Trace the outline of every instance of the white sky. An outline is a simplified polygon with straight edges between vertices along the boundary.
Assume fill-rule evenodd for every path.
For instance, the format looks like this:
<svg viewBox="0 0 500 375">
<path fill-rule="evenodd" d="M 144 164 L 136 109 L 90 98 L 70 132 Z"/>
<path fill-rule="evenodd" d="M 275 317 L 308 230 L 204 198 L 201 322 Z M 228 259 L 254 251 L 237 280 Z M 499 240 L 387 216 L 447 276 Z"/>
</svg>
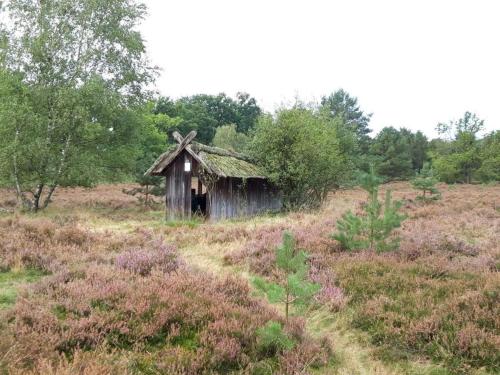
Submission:
<svg viewBox="0 0 500 375">
<path fill-rule="evenodd" d="M 216 94 L 223 91 L 232 96 L 241 91 L 251 93 L 265 110 L 271 111 L 281 104 L 292 102 L 296 96 L 306 101 L 317 99 L 339 88 L 343 88 L 358 98 L 362 109 L 373 114 L 371 126 L 376 132 L 385 126 L 403 126 L 434 136 L 437 122 L 459 118 L 467 110 L 475 112 L 484 119 L 488 130 L 500 129 L 500 1 L 494 0 L 364 0 L 266 0 L 145 0 L 150 14 L 141 28 L 153 63 L 163 69 L 156 86 L 161 94 L 173 97 L 203 93 Z"/>
</svg>

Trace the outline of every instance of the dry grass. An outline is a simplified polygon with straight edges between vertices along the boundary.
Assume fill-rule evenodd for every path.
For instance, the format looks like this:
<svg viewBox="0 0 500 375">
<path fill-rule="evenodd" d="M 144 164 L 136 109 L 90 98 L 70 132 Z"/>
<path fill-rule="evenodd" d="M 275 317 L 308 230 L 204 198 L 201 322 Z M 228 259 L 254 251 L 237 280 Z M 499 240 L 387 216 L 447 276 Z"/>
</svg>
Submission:
<svg viewBox="0 0 500 375">
<path fill-rule="evenodd" d="M 415 192 L 404 182 L 384 187 L 392 189 L 394 198 L 405 200 L 403 211 L 409 216 L 400 230 L 401 248 L 398 252 L 380 255 L 363 252 L 351 254 L 341 252 L 330 235 L 335 229 L 335 222 L 348 209 L 359 211 L 366 194 L 357 189 L 333 193 L 323 209 L 316 212 L 302 212 L 212 223 L 179 223 L 175 225 L 162 223 L 163 212 L 161 206 L 154 210 L 144 210 L 134 197 L 121 193 L 132 185 L 105 185 L 92 189 L 59 189 L 52 207 L 37 216 L 23 214 L 7 215 L 0 222 L 0 250 L 2 267 L 20 272 L 34 268 L 47 273 L 66 271 L 78 274 L 93 267 L 108 272 L 118 254 L 131 249 L 147 249 L 151 242 L 147 238 L 161 236 L 168 243 L 176 247 L 183 260 L 189 265 L 219 278 L 235 275 L 248 280 L 256 273 L 273 278 L 273 252 L 284 230 L 292 230 L 301 246 L 312 255 L 311 264 L 333 274 L 327 278 L 346 295 L 347 304 L 334 304 L 334 310 L 315 306 L 307 314 L 307 330 L 317 340 L 327 337 L 334 341 L 334 364 L 313 372 L 325 374 L 467 374 L 497 371 L 500 322 L 498 309 L 500 289 L 500 186 L 440 186 L 444 199 L 428 204 L 417 201 Z M 72 360 L 38 357 L 37 368 L 46 373 L 69 373 L 75 368 L 84 369 L 83 373 L 105 373 L 111 369 L 119 372 L 130 371 L 130 360 L 98 346 L 94 349 L 99 361 L 88 362 L 89 352 L 75 352 Z M 5 190 L 0 193 L 0 207 L 13 208 L 15 201 Z M 36 302 L 36 289 L 28 289 L 20 294 Z M 145 356 L 140 354 L 141 363 L 149 363 Z M 12 301 L 15 291 L 8 296 Z"/>
</svg>

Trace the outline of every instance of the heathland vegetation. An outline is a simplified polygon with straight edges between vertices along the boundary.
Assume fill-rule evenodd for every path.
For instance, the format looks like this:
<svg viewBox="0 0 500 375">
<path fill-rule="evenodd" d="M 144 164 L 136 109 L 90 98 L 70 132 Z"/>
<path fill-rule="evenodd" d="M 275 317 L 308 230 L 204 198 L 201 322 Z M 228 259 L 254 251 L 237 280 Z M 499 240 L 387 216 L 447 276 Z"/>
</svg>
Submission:
<svg viewBox="0 0 500 375">
<path fill-rule="evenodd" d="M 248 93 L 210 95 L 199 94 L 173 99 L 150 92 L 158 72 L 146 58 L 145 46 L 137 27 L 146 14 L 145 6 L 138 1 L 0 0 L 0 373 L 99 374 L 122 373 L 141 374 L 492 374 L 500 372 L 500 131 L 484 134 L 484 120 L 467 111 L 460 120 L 437 124 L 438 138 L 430 140 L 421 132 L 387 127 L 372 136 L 369 113 L 362 110 L 356 98 L 342 89 L 326 95 L 316 103 L 297 102 L 267 114 Z M 200 142 L 249 155 L 283 193 L 283 213 L 214 223 L 201 220 L 164 222 L 162 179 L 143 176 L 156 157 L 174 144 L 173 131 L 185 134 L 194 129 Z"/>
<path fill-rule="evenodd" d="M 365 249 L 347 253 L 333 237 L 337 222 L 347 210 L 363 217 L 367 193 L 359 188 L 338 191 L 318 210 L 213 223 L 162 223 L 163 212 L 160 203 L 147 210 L 133 197 L 121 192 L 133 186 L 101 185 L 93 190 L 60 188 L 52 206 L 38 214 L 5 214 L 0 218 L 1 300 L 0 367 L 10 373 L 72 373 L 77 370 L 86 373 L 236 373 L 240 371 L 257 374 L 345 373 L 414 374 L 485 374 L 498 372 L 499 314 L 499 189 L 492 185 L 439 185 L 443 199 L 429 203 L 416 198 L 420 194 L 404 182 L 382 185 L 381 198 L 390 187 L 395 200 L 402 201 L 401 212 L 407 217 L 395 234 L 399 239 L 399 251 L 381 252 Z M 290 306 L 287 324 L 285 310 L 287 282 L 293 289 L 288 298 L 302 297 Z M 1 205 L 6 208 L 15 203 L 13 191 L 2 191 Z M 267 294 L 277 298 L 263 298 L 251 283 L 257 277 Z M 282 240 L 285 231 L 293 232 L 294 244 Z M 297 252 L 290 258 L 291 249 L 305 249 L 306 253 Z"/>
</svg>

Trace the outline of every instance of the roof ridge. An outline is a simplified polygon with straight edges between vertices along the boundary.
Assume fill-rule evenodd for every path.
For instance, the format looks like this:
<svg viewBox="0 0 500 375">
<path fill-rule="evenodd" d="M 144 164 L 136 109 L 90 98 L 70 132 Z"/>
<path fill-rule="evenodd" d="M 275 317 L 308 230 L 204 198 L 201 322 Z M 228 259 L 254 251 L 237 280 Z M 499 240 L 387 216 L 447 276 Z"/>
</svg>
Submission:
<svg viewBox="0 0 500 375">
<path fill-rule="evenodd" d="M 219 147 L 205 145 L 196 141 L 192 141 L 191 144 L 195 151 L 198 152 L 202 151 L 222 156 L 227 156 L 232 157 L 252 163 L 256 162 L 252 157 L 245 154 L 227 150 Z"/>
</svg>

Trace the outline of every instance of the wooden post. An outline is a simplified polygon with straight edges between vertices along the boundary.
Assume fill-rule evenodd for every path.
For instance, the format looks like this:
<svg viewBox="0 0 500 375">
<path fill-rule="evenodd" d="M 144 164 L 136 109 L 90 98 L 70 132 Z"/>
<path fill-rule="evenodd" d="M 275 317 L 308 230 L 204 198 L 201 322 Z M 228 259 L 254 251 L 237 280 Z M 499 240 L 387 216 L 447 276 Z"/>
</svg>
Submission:
<svg viewBox="0 0 500 375">
<path fill-rule="evenodd" d="M 200 195 L 202 194 L 202 183 L 199 177 L 197 177 L 198 183 L 197 190 L 197 194 Z"/>
</svg>

